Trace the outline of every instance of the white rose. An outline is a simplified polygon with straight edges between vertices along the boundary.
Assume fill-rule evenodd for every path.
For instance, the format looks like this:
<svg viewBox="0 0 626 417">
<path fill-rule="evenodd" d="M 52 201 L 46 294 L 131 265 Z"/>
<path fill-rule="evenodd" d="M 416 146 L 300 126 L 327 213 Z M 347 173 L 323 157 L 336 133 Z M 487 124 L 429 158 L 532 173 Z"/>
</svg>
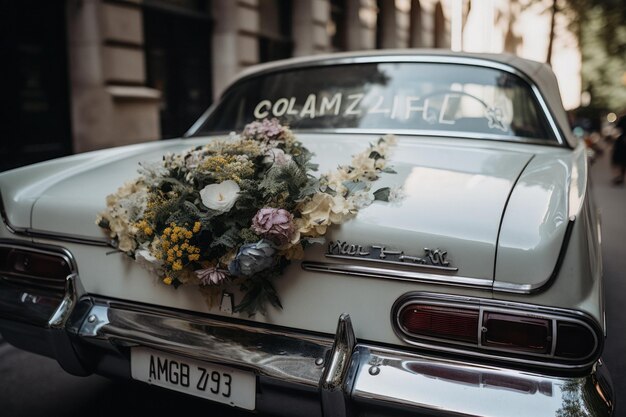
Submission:
<svg viewBox="0 0 626 417">
<path fill-rule="evenodd" d="M 214 210 L 222 212 L 228 212 L 233 206 L 237 199 L 240 188 L 236 182 L 232 180 L 227 180 L 217 184 L 210 184 L 203 188 L 200 192 L 202 203 L 207 207 Z"/>
</svg>

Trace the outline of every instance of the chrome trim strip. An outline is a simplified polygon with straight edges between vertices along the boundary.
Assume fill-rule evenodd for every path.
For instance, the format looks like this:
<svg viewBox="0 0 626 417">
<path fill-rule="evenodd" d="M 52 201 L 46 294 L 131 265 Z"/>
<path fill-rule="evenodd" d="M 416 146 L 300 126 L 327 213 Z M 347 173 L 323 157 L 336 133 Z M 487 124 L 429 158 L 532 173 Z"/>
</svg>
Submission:
<svg viewBox="0 0 626 417">
<path fill-rule="evenodd" d="M 545 281 L 535 284 L 520 284 L 497 280 L 494 280 L 493 285 L 493 292 L 523 294 L 534 294 L 542 292 L 548 289 L 554 282 L 561 268 L 568 248 L 576 218 L 575 216 L 571 216 L 566 227 L 564 238 L 553 270 L 550 276 Z"/>
<path fill-rule="evenodd" d="M 422 354 L 410 353 L 367 345 L 359 345 L 361 362 L 352 393 L 352 398 L 360 409 L 366 409 L 376 415 L 390 409 L 405 411 L 407 415 L 468 416 L 490 416 L 509 417 L 518 416 L 549 417 L 570 415 L 569 409 L 584 410 L 584 416 L 612 416 L 614 409 L 614 394 L 606 368 L 598 360 L 589 373 L 567 377 L 549 375 L 544 373 L 522 371 L 449 359 L 437 358 Z M 375 367 L 379 372 L 371 372 Z"/>
<path fill-rule="evenodd" d="M 112 246 L 109 240 L 105 238 L 99 239 L 79 235 L 60 233 L 56 233 L 41 231 L 34 229 L 23 229 L 23 231 L 14 231 L 15 234 L 21 235 L 33 238 L 66 242 L 97 246 Z"/>
<path fill-rule="evenodd" d="M 533 366 L 540 366 L 565 370 L 574 370 L 585 369 L 592 365 L 598 358 L 602 350 L 603 342 L 598 336 L 601 332 L 599 325 L 588 315 L 581 311 L 489 299 L 424 292 L 411 292 L 398 297 L 391 310 L 391 321 L 393 329 L 397 336 L 406 343 L 417 347 L 492 360 L 505 361 Z M 555 330 L 557 322 L 567 322 L 579 324 L 587 328 L 594 337 L 595 346 L 591 354 L 583 358 L 576 360 L 554 356 L 553 353 L 556 348 L 556 330 L 553 333 L 553 340 L 550 354 L 537 354 L 525 352 L 514 352 L 504 349 L 482 345 L 481 330 L 483 326 L 483 312 L 496 312 L 540 318 L 550 319 Z M 478 340 L 477 344 L 423 336 L 419 337 L 407 334 L 401 326 L 399 314 L 403 307 L 412 303 L 479 310 Z M 478 349 L 482 351 L 463 349 L 463 347 Z M 507 355 L 497 354 L 500 352 L 509 354 Z"/>
<path fill-rule="evenodd" d="M 547 290 L 554 282 L 561 268 L 571 236 L 576 218 L 572 216 L 567 224 L 564 239 L 554 268 L 549 278 L 539 284 L 517 284 L 504 281 L 466 277 L 439 275 L 435 274 L 414 272 L 388 268 L 372 267 L 350 264 L 329 263 L 313 261 L 303 261 L 301 265 L 302 269 L 317 272 L 322 272 L 377 278 L 456 286 L 493 290 L 495 292 L 521 294 L 535 294 Z M 356 258 L 348 258 L 353 261 Z"/>
<path fill-rule="evenodd" d="M 349 315 L 344 313 L 340 317 L 338 323 L 334 342 L 331 350 L 328 354 L 327 363 L 320 381 L 320 385 L 322 408 L 322 413 L 324 417 L 346 417 L 350 415 L 349 408 L 350 404 L 349 399 L 349 394 L 351 389 L 350 376 L 353 353 L 357 344 L 356 339 Z"/>
<path fill-rule="evenodd" d="M 182 136 L 183 138 L 187 138 L 191 136 L 201 127 L 204 122 L 215 109 L 219 103 L 219 99 L 213 102 L 205 111 Z"/>
<path fill-rule="evenodd" d="M 308 129 L 297 129 L 298 133 L 306 134 L 315 133 L 350 134 L 368 134 L 379 135 L 392 134 L 398 136 L 425 136 L 466 139 L 485 140 L 489 140 L 503 142 L 533 144 L 545 146 L 561 147 L 561 145 L 555 142 L 523 137 L 516 137 L 494 134 L 453 131 L 433 130 L 401 129 L 349 128 L 323 129 L 321 128 L 315 129 L 312 128 Z"/>
<path fill-rule="evenodd" d="M 453 272 L 458 271 L 458 267 L 451 267 L 422 264 L 408 262 L 392 261 L 382 260 L 371 258 L 358 258 L 354 256 L 343 255 L 325 254 L 325 257 L 329 258 L 350 260 L 355 261 L 369 262 L 383 264 L 397 265 L 414 269 L 421 269 L 434 270 L 443 272 L 448 271 Z"/>
<path fill-rule="evenodd" d="M 32 238 L 36 238 L 61 241 L 98 246 L 111 246 L 109 239 L 103 238 L 99 239 L 86 236 L 55 232 L 50 232 L 29 228 L 21 228 L 13 225 L 9 222 L 4 205 L 1 192 L 0 193 L 0 217 L 2 217 L 3 222 L 9 231 L 10 232 L 17 235 Z"/>
<path fill-rule="evenodd" d="M 61 330 L 65 329 L 67 323 L 79 299 L 85 292 L 78 280 L 77 274 L 73 273 L 66 278 L 65 295 L 59 306 L 48 321 L 48 328 L 55 329 Z"/>
<path fill-rule="evenodd" d="M 402 55 L 362 56 L 327 58 L 316 61 L 296 62 L 270 68 L 266 68 L 239 78 L 230 85 L 222 94 L 220 98 L 225 96 L 235 86 L 245 80 L 266 74 L 292 69 L 319 66 L 367 63 L 443 63 L 476 66 L 500 70 L 518 76 L 529 85 L 546 118 L 559 145 L 573 148 L 573 144 L 568 142 L 559 128 L 551 111 L 535 83 L 523 72 L 517 68 L 510 65 L 482 58 L 474 57 L 425 55 Z M 215 108 L 214 107 L 206 111 L 185 135 L 185 137 L 195 135 Z M 458 136 L 460 132 L 457 132 L 451 136 Z M 419 135 L 429 134 L 422 131 Z M 356 129 L 360 134 L 363 130 Z M 394 133 L 388 131 L 384 133 Z"/>
<path fill-rule="evenodd" d="M 323 374 L 323 360 L 331 349 L 333 341 L 331 337 L 316 336 L 304 333 L 282 331 L 244 324 L 239 321 L 195 315 L 188 313 L 95 298 L 78 334 L 83 341 L 113 350 L 117 346 L 144 346 L 187 357 L 251 370 L 260 375 L 273 377 L 287 383 L 302 384 L 317 389 Z"/>
<path fill-rule="evenodd" d="M 387 268 L 366 266 L 350 264 L 345 264 L 310 261 L 302 261 L 301 268 L 308 271 L 332 273 L 338 274 L 359 276 L 364 277 L 416 282 L 444 285 L 467 287 L 488 290 L 492 290 L 492 280 L 488 279 L 443 275 Z"/>
</svg>

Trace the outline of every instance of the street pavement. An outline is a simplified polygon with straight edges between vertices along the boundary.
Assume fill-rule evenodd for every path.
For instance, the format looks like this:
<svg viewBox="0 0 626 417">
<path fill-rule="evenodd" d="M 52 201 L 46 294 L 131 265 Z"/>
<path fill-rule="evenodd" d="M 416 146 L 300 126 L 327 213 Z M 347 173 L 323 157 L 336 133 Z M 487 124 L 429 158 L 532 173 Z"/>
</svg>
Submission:
<svg viewBox="0 0 626 417">
<path fill-rule="evenodd" d="M 55 360 L 19 350 L 11 346 L 0 338 L 0 417 L 87 417 L 134 416 L 167 417 L 188 415 L 212 415 L 228 417 L 251 417 L 250 413 L 187 396 L 138 382 L 114 381 L 98 376 L 78 377 L 67 374 Z"/>
<path fill-rule="evenodd" d="M 626 351 L 626 311 L 624 310 L 626 298 L 626 187 L 612 185 L 611 180 L 614 175 L 609 163 L 610 159 L 610 152 L 606 151 L 592 166 L 592 185 L 596 203 L 601 213 L 602 235 L 602 249 L 605 284 L 605 294 L 607 321 L 607 336 L 604 349 L 603 358 L 612 376 L 615 392 L 617 407 L 615 417 L 626 416 L 626 398 L 626 361 L 623 356 Z"/>
<path fill-rule="evenodd" d="M 215 405 L 168 391 L 133 382 L 112 381 L 99 376 L 75 377 L 64 372 L 54 360 L 18 350 L 9 345 L 0 338 L 0 416 L 7 417 L 107 416 L 114 415 L 149 415 L 153 417 L 179 415 L 201 412 L 224 416 L 243 417 L 251 414 L 236 411 L 224 406 Z M 592 180 L 593 190 L 602 218 L 602 240 L 608 331 L 603 358 L 613 378 L 618 407 L 615 416 L 620 417 L 622 408 L 619 399 L 626 398 L 626 363 L 622 355 L 626 350 L 626 314 L 623 309 L 626 292 L 626 187 L 615 187 L 610 184 L 612 173 L 608 162 L 610 154 L 606 153 L 592 165 Z"/>
</svg>

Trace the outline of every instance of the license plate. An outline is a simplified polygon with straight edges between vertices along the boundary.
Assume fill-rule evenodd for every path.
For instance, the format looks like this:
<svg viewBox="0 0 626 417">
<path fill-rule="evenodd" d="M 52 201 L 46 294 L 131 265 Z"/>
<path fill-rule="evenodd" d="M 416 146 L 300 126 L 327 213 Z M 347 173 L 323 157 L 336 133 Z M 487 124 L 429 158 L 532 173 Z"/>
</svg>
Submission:
<svg viewBox="0 0 626 417">
<path fill-rule="evenodd" d="M 255 410 L 256 379 L 253 373 L 220 365 L 212 364 L 176 356 L 141 347 L 131 348 L 131 374 L 134 379 L 158 386 L 249 410 Z"/>
</svg>

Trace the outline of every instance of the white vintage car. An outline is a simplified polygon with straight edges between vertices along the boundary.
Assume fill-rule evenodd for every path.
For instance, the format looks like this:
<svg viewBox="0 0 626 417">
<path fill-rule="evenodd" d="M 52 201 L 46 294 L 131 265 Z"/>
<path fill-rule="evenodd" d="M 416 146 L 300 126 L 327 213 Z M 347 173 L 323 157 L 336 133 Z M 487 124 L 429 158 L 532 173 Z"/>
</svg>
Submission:
<svg viewBox="0 0 626 417">
<path fill-rule="evenodd" d="M 585 146 L 571 134 L 554 75 L 546 65 L 510 56 L 410 50 L 368 53 L 349 53 L 283 61 L 255 67 L 241 75 L 183 138 L 73 155 L 0 174 L 3 221 L 0 225 L 0 333 L 17 347 L 55 358 L 71 375 L 101 374 L 133 379 L 241 408 L 275 415 L 322 416 L 371 415 L 502 416 L 610 416 L 614 407 L 613 389 L 601 356 L 606 332 L 598 217 L 590 194 Z"/>
</svg>

